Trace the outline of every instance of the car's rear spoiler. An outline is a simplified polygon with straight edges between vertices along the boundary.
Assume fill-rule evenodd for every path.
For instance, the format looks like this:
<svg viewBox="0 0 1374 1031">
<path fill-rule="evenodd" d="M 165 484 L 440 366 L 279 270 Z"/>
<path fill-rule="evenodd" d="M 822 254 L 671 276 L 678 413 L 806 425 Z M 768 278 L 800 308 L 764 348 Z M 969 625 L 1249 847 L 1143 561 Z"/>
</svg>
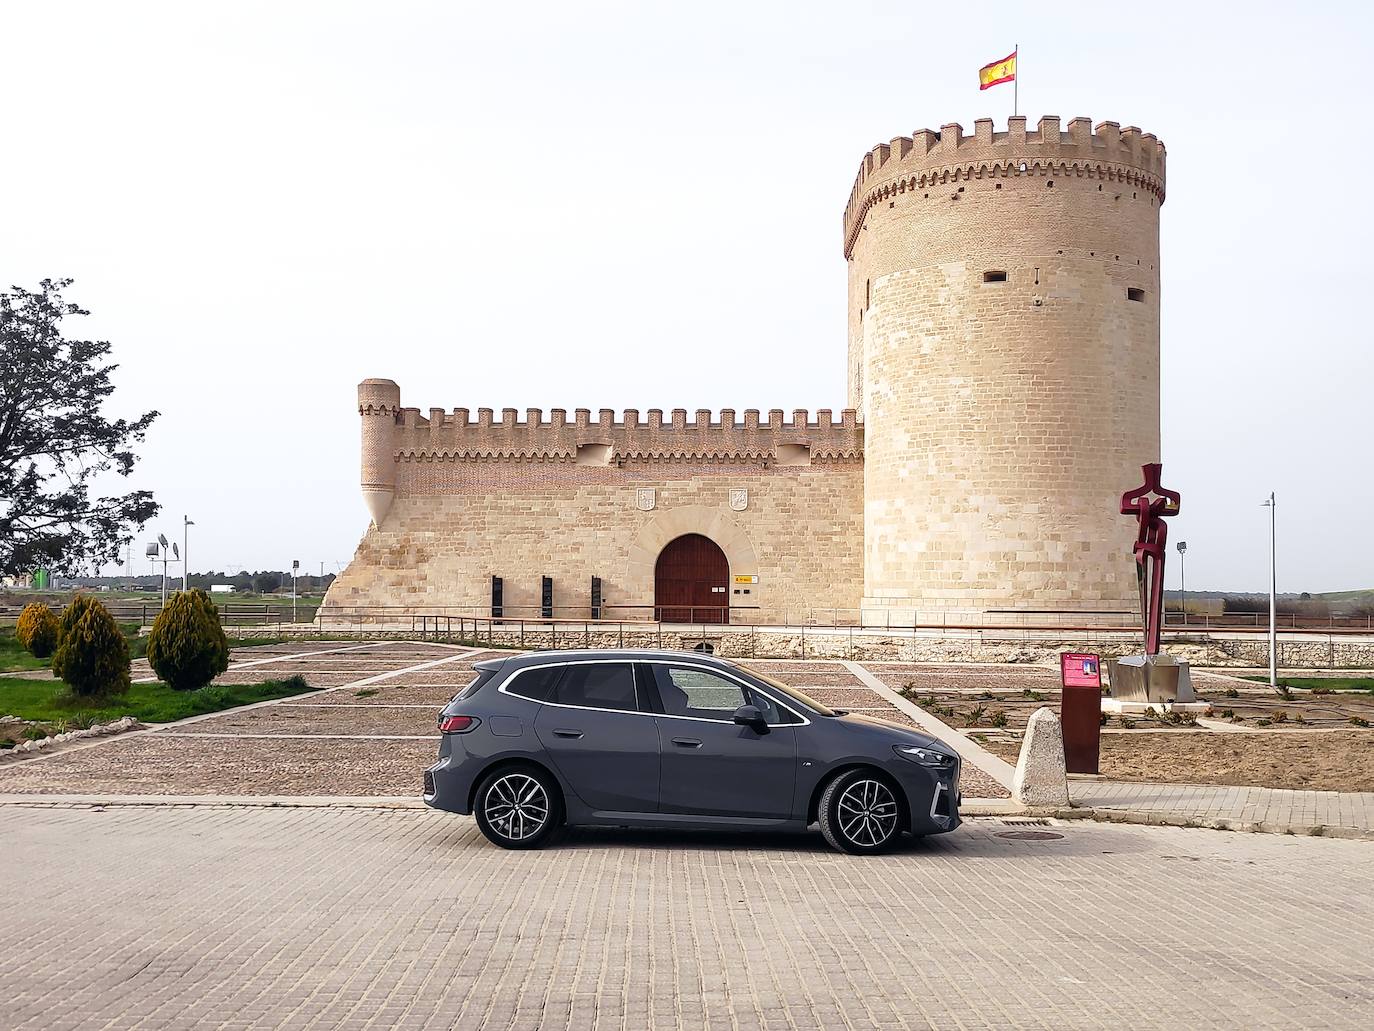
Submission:
<svg viewBox="0 0 1374 1031">
<path fill-rule="evenodd" d="M 496 659 L 486 660 L 474 664 L 473 668 L 480 672 L 494 672 L 499 671 L 504 664 L 509 661 L 511 656 Z"/>
</svg>

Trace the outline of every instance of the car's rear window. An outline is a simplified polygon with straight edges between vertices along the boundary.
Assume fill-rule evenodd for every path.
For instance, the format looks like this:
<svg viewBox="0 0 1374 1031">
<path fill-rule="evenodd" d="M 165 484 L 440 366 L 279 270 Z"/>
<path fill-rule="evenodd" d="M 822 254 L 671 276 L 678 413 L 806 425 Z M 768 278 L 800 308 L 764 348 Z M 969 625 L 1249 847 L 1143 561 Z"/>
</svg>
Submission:
<svg viewBox="0 0 1374 1031">
<path fill-rule="evenodd" d="M 557 700 L 559 704 L 612 710 L 638 711 L 633 673 L 630 663 L 577 663 L 569 666 L 557 689 Z"/>
<path fill-rule="evenodd" d="M 552 701 L 554 690 L 563 674 L 565 666 L 549 666 L 520 670 L 504 688 L 507 693 L 539 702 Z"/>
<path fill-rule="evenodd" d="M 472 697 L 495 675 L 493 671 L 485 671 L 479 670 L 475 679 L 459 691 L 453 698 L 454 701 Z"/>
</svg>

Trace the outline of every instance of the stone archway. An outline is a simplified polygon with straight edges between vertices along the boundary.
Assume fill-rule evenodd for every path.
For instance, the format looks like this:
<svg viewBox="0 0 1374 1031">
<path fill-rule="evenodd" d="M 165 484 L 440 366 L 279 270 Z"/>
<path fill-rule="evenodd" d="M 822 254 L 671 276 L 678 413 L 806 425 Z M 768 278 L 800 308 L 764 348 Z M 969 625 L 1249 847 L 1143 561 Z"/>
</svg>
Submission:
<svg viewBox="0 0 1374 1031">
<path fill-rule="evenodd" d="M 730 576 L 728 561 L 723 551 L 711 539 L 699 534 L 686 534 L 671 541 L 661 552 L 656 562 L 655 577 L 654 609 L 656 620 L 669 623 L 703 623 L 720 624 L 729 622 Z"/>
<path fill-rule="evenodd" d="M 625 581 L 627 592 L 632 597 L 645 600 L 646 606 L 654 598 L 656 565 L 661 552 L 675 539 L 690 534 L 705 536 L 724 553 L 731 574 L 755 575 L 759 572 L 757 556 L 753 544 L 738 523 L 723 509 L 698 505 L 690 505 L 654 513 L 637 535 L 629 549 Z M 748 600 L 754 605 L 762 605 L 756 588 Z M 638 610 L 646 616 L 652 616 L 651 610 Z M 734 598 L 732 588 L 726 598 Z"/>
</svg>

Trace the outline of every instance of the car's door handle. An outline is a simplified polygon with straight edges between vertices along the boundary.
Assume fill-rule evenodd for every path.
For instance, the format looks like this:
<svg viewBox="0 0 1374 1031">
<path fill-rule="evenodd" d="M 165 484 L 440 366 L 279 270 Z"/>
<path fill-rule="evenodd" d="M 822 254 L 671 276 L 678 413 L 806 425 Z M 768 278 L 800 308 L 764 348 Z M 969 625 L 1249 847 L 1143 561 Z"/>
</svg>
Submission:
<svg viewBox="0 0 1374 1031">
<path fill-rule="evenodd" d="M 554 729 L 553 734 L 559 737 L 576 739 L 583 737 L 583 732 L 579 730 L 569 729 Z"/>
<path fill-rule="evenodd" d="M 700 739 L 681 737 L 676 737 L 671 740 L 676 746 L 687 748 L 699 748 L 703 745 Z"/>
</svg>

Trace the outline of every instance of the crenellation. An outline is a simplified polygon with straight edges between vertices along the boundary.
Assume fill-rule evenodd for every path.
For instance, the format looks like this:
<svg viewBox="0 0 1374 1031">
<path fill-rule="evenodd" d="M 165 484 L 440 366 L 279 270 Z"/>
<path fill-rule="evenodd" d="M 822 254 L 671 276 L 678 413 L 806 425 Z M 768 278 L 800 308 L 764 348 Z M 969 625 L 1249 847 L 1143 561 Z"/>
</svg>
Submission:
<svg viewBox="0 0 1374 1031">
<path fill-rule="evenodd" d="M 1078 116 L 1070 121 L 1068 132 L 1061 131 L 1059 116 L 1045 115 L 1029 133 L 1024 115 L 1009 118 L 1007 132 L 998 133 L 992 119 L 978 119 L 972 136 L 966 136 L 960 123 L 946 123 L 938 133 L 925 129 L 913 134 L 911 149 L 882 145 L 865 155 L 843 216 L 844 252 L 848 259 L 869 210 L 877 200 L 908 190 L 977 178 L 1017 175 L 1089 177 L 1127 181 L 1150 192 L 1158 204 L 1164 202 L 1165 147 L 1156 138 L 1132 126 L 1123 131 L 1116 122 L 1100 122 L 1094 130 L 1089 119 Z"/>
</svg>

